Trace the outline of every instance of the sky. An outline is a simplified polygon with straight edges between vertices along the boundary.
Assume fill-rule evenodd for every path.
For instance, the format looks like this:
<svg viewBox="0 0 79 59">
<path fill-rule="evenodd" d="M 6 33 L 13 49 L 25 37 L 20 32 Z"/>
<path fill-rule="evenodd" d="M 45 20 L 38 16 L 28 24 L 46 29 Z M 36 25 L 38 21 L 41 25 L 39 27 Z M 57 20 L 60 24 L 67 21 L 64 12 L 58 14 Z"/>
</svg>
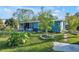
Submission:
<svg viewBox="0 0 79 59">
<path fill-rule="evenodd" d="M 17 9 L 20 8 L 25 9 L 29 9 L 33 10 L 36 15 L 39 11 L 40 13 L 40 10 L 41 6 L 0 6 L 0 18 L 5 19 L 11 18 L 13 13 L 16 12 Z M 44 6 L 45 10 L 52 10 L 52 13 L 55 17 L 56 15 L 59 19 L 63 19 L 65 15 L 65 13 L 69 12 L 71 14 L 75 14 L 73 13 L 79 12 L 79 6 Z"/>
</svg>

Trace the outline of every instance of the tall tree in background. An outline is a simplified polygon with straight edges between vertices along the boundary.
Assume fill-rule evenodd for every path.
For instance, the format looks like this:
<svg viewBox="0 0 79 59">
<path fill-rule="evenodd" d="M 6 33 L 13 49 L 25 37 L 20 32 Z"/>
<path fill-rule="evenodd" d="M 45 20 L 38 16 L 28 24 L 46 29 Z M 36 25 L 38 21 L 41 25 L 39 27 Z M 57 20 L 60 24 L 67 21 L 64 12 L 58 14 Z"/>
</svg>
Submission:
<svg viewBox="0 0 79 59">
<path fill-rule="evenodd" d="M 66 13 L 65 17 L 65 21 L 66 29 L 70 30 L 69 29 L 69 19 L 70 13 Z"/>
<path fill-rule="evenodd" d="M 12 15 L 15 17 L 20 21 L 25 21 L 31 19 L 33 15 L 34 14 L 32 10 L 28 9 L 17 9 L 17 11 Z"/>
<path fill-rule="evenodd" d="M 68 29 L 70 33 L 71 32 L 76 31 L 78 24 L 78 18 L 74 15 L 69 15 L 69 13 L 66 13 L 65 19 L 68 25 Z"/>
<path fill-rule="evenodd" d="M 79 19 L 79 12 L 78 12 L 74 14 L 76 15 L 75 16 Z"/>
<path fill-rule="evenodd" d="M 76 13 L 75 13 L 74 17 L 75 15 L 78 19 L 78 25 L 79 23 L 79 12 L 78 12 Z"/>
<path fill-rule="evenodd" d="M 76 16 L 72 15 L 73 16 L 68 16 L 66 19 L 68 23 L 68 30 L 71 32 L 76 31 L 78 24 L 78 18 Z"/>
<path fill-rule="evenodd" d="M 6 26 L 10 26 L 10 28 L 12 28 L 16 29 L 18 25 L 18 21 L 12 18 L 8 19 L 5 21 Z"/>
<path fill-rule="evenodd" d="M 1 31 L 4 27 L 3 21 L 4 20 L 0 19 L 0 29 Z"/>
</svg>

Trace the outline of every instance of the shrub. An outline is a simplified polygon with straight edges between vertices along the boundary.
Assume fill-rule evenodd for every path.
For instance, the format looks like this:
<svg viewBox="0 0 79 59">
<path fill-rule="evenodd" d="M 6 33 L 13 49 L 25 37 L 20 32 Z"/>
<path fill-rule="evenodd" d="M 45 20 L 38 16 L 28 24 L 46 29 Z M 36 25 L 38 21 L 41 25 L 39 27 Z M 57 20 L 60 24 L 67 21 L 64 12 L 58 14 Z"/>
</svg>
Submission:
<svg viewBox="0 0 79 59">
<path fill-rule="evenodd" d="M 29 40 L 28 33 L 22 32 L 12 32 L 11 35 L 8 40 L 7 45 L 10 46 L 17 46 L 24 45 L 26 42 L 28 38 Z"/>
<path fill-rule="evenodd" d="M 9 26 L 8 26 L 3 30 L 9 32 L 15 31 L 14 30 L 14 28 L 12 28 Z"/>
</svg>

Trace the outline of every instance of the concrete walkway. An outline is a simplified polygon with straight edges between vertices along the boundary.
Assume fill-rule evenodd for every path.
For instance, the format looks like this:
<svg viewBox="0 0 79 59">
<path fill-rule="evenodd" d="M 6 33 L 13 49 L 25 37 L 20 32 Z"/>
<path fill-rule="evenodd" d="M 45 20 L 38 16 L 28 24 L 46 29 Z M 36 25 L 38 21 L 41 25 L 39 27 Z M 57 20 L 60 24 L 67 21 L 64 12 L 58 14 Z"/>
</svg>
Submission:
<svg viewBox="0 0 79 59">
<path fill-rule="evenodd" d="M 57 42 L 53 42 L 53 50 L 57 51 L 70 52 L 79 52 L 79 45 L 75 44 L 63 43 Z"/>
</svg>

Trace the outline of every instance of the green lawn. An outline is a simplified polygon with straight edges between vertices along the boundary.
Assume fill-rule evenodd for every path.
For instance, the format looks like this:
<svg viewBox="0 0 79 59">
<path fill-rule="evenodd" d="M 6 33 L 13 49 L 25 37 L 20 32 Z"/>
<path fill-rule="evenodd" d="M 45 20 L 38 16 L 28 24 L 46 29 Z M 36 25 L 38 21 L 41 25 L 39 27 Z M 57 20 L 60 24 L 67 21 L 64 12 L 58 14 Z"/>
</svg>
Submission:
<svg viewBox="0 0 79 59">
<path fill-rule="evenodd" d="M 67 36 L 68 36 L 67 41 L 66 43 L 77 44 L 79 44 L 79 34 L 77 35 L 73 35 L 68 33 Z M 60 42 L 65 42 L 64 39 L 61 39 Z"/>
<path fill-rule="evenodd" d="M 79 44 L 79 35 L 74 35 L 68 34 L 69 38 L 68 39 L 68 43 L 74 43 Z"/>
<path fill-rule="evenodd" d="M 31 36 L 29 40 L 27 40 L 27 42 L 24 46 L 18 47 L 6 47 L 6 45 L 5 44 L 8 38 L 8 36 L 1 36 L 0 39 L 0 52 L 51 52 L 55 50 L 52 50 L 53 44 L 53 40 L 54 42 L 53 38 L 52 40 L 41 40 L 39 37 L 40 34 L 38 34 L 34 33 L 36 34 L 31 34 Z M 79 35 L 74 35 L 68 34 L 68 39 L 67 43 L 77 43 L 78 45 L 79 41 Z M 59 40 L 58 38 L 56 41 L 60 40 L 58 41 L 63 42 L 64 42 L 63 38 L 61 39 Z M 53 33 L 50 34 L 53 35 Z M 62 37 L 60 36 L 59 36 L 60 38 Z M 58 35 L 60 35 L 59 33 Z"/>
<path fill-rule="evenodd" d="M 27 43 L 23 46 L 19 47 L 15 47 L 9 48 L 11 47 L 6 47 L 4 43 L 5 43 L 8 38 L 9 37 L 5 37 L 4 39 L 4 37 L 0 37 L 0 52 L 25 52 L 23 51 L 30 52 L 28 51 L 33 52 L 46 52 L 53 51 L 52 48 L 52 40 L 42 40 L 38 38 L 40 37 L 36 36 L 31 36 L 29 40 L 27 40 Z"/>
</svg>

